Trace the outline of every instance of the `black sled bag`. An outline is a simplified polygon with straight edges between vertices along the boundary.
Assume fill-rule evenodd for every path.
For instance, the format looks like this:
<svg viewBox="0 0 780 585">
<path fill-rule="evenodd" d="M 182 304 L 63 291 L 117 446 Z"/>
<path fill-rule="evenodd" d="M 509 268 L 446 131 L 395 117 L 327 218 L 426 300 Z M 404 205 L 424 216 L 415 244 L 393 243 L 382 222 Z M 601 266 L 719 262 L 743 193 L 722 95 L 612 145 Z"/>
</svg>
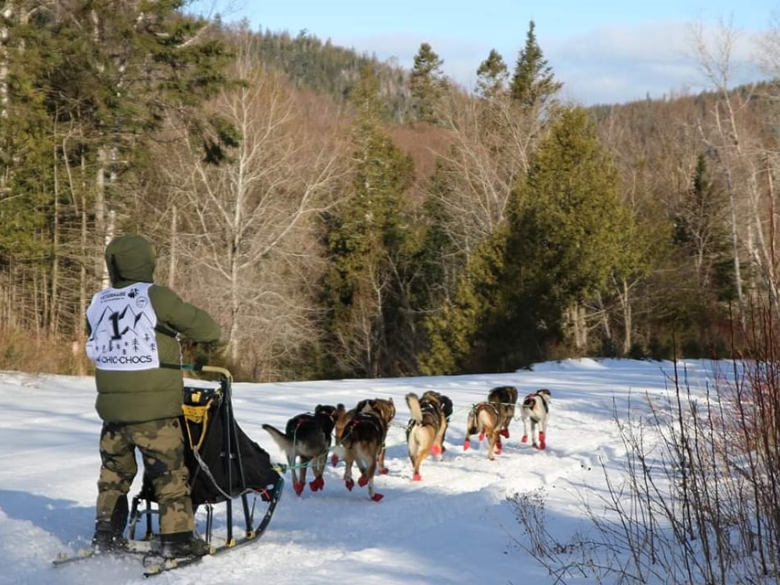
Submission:
<svg viewBox="0 0 780 585">
<path fill-rule="evenodd" d="M 268 453 L 249 437 L 239 426 L 234 418 L 230 397 L 218 388 L 195 388 L 185 387 L 182 422 L 184 431 L 186 448 L 185 459 L 190 474 L 191 496 L 194 507 L 209 503 L 216 503 L 235 498 L 248 491 L 254 491 L 266 496 L 271 493 L 280 477 L 273 467 Z"/>
</svg>

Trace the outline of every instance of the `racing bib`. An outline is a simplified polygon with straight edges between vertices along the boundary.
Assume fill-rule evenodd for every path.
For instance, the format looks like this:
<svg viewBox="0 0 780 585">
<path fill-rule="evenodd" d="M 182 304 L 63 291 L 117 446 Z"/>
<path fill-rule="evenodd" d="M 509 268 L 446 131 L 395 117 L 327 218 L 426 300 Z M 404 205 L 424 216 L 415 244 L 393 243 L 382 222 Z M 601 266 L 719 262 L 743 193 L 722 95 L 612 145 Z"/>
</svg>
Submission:
<svg viewBox="0 0 780 585">
<path fill-rule="evenodd" d="M 151 283 L 139 283 L 121 289 L 109 288 L 105 289 L 94 296 L 87 311 L 87 318 L 92 332 L 86 344 L 86 355 L 94 361 L 98 369 L 132 371 L 158 368 L 160 364 L 155 332 L 157 318 L 149 298 L 148 293 Z"/>
</svg>

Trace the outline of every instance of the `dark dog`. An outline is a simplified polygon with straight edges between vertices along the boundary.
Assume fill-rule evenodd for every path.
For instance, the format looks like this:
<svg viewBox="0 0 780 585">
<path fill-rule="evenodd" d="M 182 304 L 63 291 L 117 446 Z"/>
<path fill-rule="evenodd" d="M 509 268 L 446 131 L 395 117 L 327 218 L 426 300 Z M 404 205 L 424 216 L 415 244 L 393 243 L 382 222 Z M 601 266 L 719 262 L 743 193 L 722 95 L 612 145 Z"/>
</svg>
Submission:
<svg viewBox="0 0 780 585">
<path fill-rule="evenodd" d="M 420 467 L 423 461 L 432 453 L 440 460 L 444 449 L 443 445 L 444 437 L 448 424 L 443 405 L 443 397 L 449 403 L 451 412 L 451 401 L 437 392 L 430 391 L 423 394 L 423 398 L 418 398 L 416 394 L 410 393 L 406 395 L 406 401 L 410 411 L 411 418 L 406 429 L 406 435 L 409 455 L 413 468 L 413 480 L 417 481 L 421 480 Z"/>
<path fill-rule="evenodd" d="M 488 402 L 494 403 L 499 407 L 503 414 L 504 424 L 500 434 L 505 438 L 509 438 L 509 426 L 515 415 L 518 396 L 518 391 L 516 387 L 512 386 L 500 386 L 491 390 L 488 395 Z"/>
<path fill-rule="evenodd" d="M 551 393 L 549 389 L 541 389 L 526 396 L 523 402 L 522 409 L 522 417 L 524 425 L 524 434 L 521 441 L 526 444 L 530 433 L 533 446 L 543 450 L 546 448 L 546 432 L 551 401 Z"/>
<path fill-rule="evenodd" d="M 309 485 L 312 491 L 317 491 L 323 489 L 324 485 L 323 475 L 328 453 L 332 440 L 332 433 L 338 417 L 344 410 L 344 406 L 340 404 L 336 407 L 328 405 L 317 405 L 313 414 L 300 414 L 288 420 L 284 433 L 269 424 L 263 424 L 262 428 L 267 431 L 281 450 L 285 452 L 292 477 L 294 490 L 299 496 L 303 492 L 306 478 L 307 467 L 311 465 L 315 478 Z"/>
<path fill-rule="evenodd" d="M 464 450 L 470 449 L 470 438 L 472 434 L 477 434 L 480 441 L 487 437 L 488 441 L 487 458 L 494 461 L 494 454 L 501 454 L 501 448 L 500 434 L 504 426 L 504 418 L 503 411 L 495 404 L 491 402 L 481 402 L 474 405 L 469 412 L 467 419 L 466 437 L 463 446 Z"/>
<path fill-rule="evenodd" d="M 345 461 L 344 479 L 346 488 L 351 491 L 355 485 L 352 476 L 352 464 L 356 463 L 361 474 L 357 484 L 361 487 L 368 486 L 369 497 L 378 503 L 384 496 L 374 491 L 374 477 L 384 466 L 385 440 L 390 423 L 397 412 L 392 399 L 369 399 L 359 403 L 357 407 L 344 415 L 337 440 L 336 450 Z"/>
</svg>

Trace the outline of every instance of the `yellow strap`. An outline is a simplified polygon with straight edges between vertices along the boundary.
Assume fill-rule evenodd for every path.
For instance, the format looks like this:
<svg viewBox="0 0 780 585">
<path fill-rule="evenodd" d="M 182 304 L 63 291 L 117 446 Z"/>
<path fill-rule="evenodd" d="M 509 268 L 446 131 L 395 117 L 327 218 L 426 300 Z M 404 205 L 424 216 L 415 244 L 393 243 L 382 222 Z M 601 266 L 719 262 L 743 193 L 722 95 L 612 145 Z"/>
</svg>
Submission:
<svg viewBox="0 0 780 585">
<path fill-rule="evenodd" d="M 187 430 L 188 439 L 191 447 L 195 450 L 199 450 L 205 438 L 209 417 L 208 412 L 213 401 L 213 397 L 204 405 L 182 405 L 182 409 L 185 419 L 185 426 Z M 202 425 L 201 433 L 197 445 L 193 444 L 192 435 L 189 422 Z"/>
</svg>

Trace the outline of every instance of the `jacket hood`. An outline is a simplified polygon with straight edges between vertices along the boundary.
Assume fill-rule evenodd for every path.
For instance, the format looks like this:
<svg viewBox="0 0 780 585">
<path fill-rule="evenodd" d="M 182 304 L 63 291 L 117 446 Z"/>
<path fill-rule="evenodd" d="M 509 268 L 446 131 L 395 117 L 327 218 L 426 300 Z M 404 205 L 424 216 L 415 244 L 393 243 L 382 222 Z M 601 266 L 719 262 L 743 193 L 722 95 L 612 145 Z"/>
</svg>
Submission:
<svg viewBox="0 0 780 585">
<path fill-rule="evenodd" d="M 153 282 L 153 276 L 155 268 L 155 252 L 150 242 L 142 236 L 136 235 L 125 235 L 114 238 L 105 249 L 105 259 L 112 287 L 132 282 Z"/>
</svg>

